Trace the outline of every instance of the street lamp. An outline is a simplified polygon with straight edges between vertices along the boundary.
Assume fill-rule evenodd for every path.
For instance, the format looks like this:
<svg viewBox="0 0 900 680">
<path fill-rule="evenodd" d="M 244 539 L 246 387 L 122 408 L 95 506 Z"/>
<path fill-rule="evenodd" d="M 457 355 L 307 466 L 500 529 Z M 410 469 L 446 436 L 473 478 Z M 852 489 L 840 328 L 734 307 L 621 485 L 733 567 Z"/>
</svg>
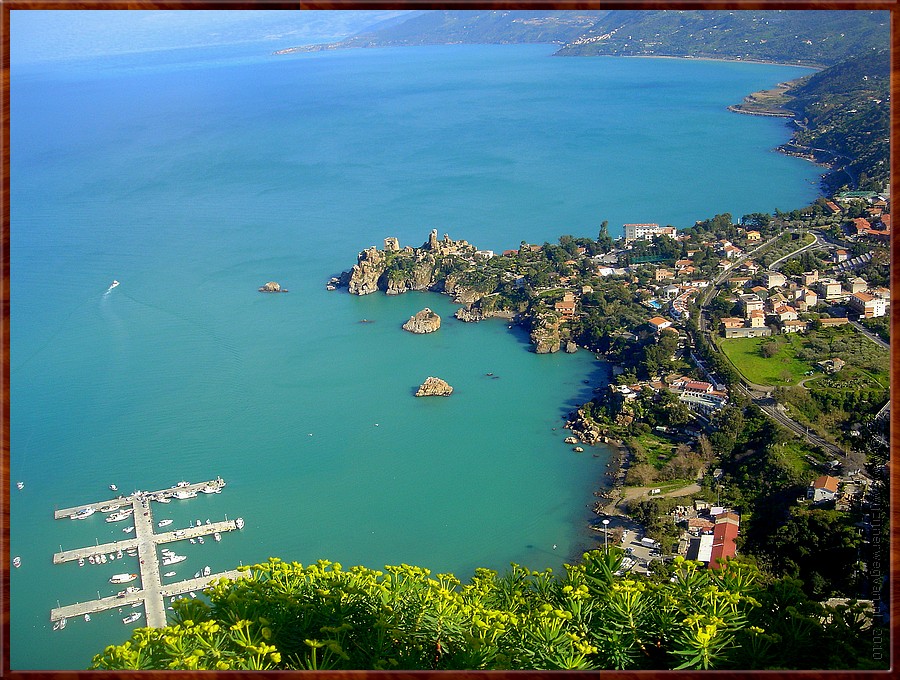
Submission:
<svg viewBox="0 0 900 680">
<path fill-rule="evenodd" d="M 601 522 L 604 526 L 604 551 L 608 553 L 607 535 L 608 531 L 607 530 L 609 522 L 609 519 L 605 519 Z"/>
</svg>

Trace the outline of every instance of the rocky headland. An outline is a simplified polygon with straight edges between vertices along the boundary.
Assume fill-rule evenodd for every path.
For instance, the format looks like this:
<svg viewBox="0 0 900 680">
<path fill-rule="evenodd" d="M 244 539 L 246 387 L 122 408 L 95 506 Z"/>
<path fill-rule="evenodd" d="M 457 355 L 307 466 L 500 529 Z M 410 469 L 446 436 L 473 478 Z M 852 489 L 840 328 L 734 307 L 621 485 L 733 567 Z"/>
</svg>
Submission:
<svg viewBox="0 0 900 680">
<path fill-rule="evenodd" d="M 402 328 L 407 331 L 416 334 L 424 334 L 437 331 L 441 325 L 441 317 L 437 314 L 428 308 L 425 308 L 409 318 L 407 322 L 403 324 Z"/>
<path fill-rule="evenodd" d="M 453 388 L 445 381 L 439 378 L 429 376 L 418 389 L 415 395 L 416 397 L 439 396 L 448 396 L 453 393 Z"/>
</svg>

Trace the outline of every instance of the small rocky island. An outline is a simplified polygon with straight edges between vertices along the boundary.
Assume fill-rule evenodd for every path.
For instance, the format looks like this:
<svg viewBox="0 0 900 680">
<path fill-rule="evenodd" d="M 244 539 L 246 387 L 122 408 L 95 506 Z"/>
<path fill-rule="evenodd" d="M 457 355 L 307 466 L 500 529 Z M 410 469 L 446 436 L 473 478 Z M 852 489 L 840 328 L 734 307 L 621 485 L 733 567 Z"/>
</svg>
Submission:
<svg viewBox="0 0 900 680">
<path fill-rule="evenodd" d="M 453 388 L 445 381 L 439 378 L 429 376 L 419 388 L 415 395 L 416 397 L 437 396 L 448 396 L 453 393 Z"/>
<path fill-rule="evenodd" d="M 427 307 L 409 318 L 410 319 L 401 327 L 405 330 L 415 334 L 423 334 L 437 331 L 441 325 L 441 317 Z"/>
<path fill-rule="evenodd" d="M 279 283 L 273 281 L 269 281 L 263 286 L 259 288 L 259 292 L 270 293 L 285 293 L 289 291 L 281 287 Z"/>
</svg>

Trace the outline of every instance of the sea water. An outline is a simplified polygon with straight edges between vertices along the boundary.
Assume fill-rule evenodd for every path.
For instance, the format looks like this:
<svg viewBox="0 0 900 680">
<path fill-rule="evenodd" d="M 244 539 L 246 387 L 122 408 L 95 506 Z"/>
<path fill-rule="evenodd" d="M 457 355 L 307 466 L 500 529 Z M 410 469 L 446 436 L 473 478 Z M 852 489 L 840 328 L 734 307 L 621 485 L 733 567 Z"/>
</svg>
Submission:
<svg viewBox="0 0 900 680">
<path fill-rule="evenodd" d="M 11 481 L 25 481 L 22 491 L 11 486 L 11 554 L 22 556 L 22 567 L 10 571 L 12 669 L 80 669 L 107 644 L 122 642 L 130 632 L 115 609 L 52 632 L 48 613 L 54 607 L 112 594 L 111 573 L 138 570 L 135 557 L 101 566 L 50 563 L 54 552 L 125 537 L 122 523 L 106 524 L 99 513 L 85 521 L 53 520 L 53 509 L 111 498 L 109 483 L 126 493 L 222 476 L 228 482 L 222 494 L 152 506 L 155 520 L 172 518 L 176 529 L 194 520 L 245 517 L 245 528 L 204 544 L 177 546 L 190 559 L 175 568 L 181 579 L 209 564 L 215 572 L 277 556 L 306 564 L 322 558 L 375 568 L 406 562 L 468 578 L 478 565 L 503 571 L 510 562 L 557 570 L 598 541 L 586 528 L 595 489 L 605 485 L 608 451 L 601 447 L 577 455 L 565 444 L 564 415 L 608 382 L 608 367 L 587 352 L 536 356 L 523 331 L 501 320 L 463 325 L 448 297 L 427 293 L 358 296 L 324 290 L 328 278 L 353 265 L 358 251 L 394 235 L 405 245 L 421 245 L 432 228 L 493 251 L 556 240 L 560 234 L 594 237 L 604 219 L 616 236 L 625 222 L 655 222 L 684 227 L 724 211 L 740 214 L 804 206 L 816 196 L 817 168 L 771 151 L 790 136 L 782 120 L 735 115 L 724 109 L 748 93 L 809 72 L 775 65 L 667 60 L 551 57 L 550 46 L 465 46 L 359 50 L 275 56 L 261 46 L 170 51 L 19 67 L 13 58 L 11 97 Z M 400 330 L 404 320 L 427 305 L 443 317 L 442 328 L 432 335 L 415 336 Z M 432 374 L 455 387 L 450 398 L 415 399 L 415 387 Z M 256 288 L 273 279 L 291 292 L 263 295 Z"/>
</svg>

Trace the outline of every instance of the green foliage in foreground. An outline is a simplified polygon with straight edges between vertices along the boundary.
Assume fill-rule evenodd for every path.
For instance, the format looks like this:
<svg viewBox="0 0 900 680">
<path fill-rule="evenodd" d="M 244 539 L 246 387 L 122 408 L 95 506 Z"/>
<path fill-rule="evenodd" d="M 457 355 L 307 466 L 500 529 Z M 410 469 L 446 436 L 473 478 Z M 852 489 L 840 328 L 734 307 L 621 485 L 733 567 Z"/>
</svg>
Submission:
<svg viewBox="0 0 900 680">
<path fill-rule="evenodd" d="M 386 567 L 384 572 L 357 566 L 345 571 L 340 564 L 323 561 L 306 567 L 274 558 L 247 569 L 247 578 L 232 582 L 222 579 L 206 590 L 211 605 L 199 600 L 178 600 L 174 624 L 163 629 L 139 628 L 125 644 L 109 647 L 93 659 L 95 669 L 660 669 L 859 667 L 871 653 L 871 630 L 862 630 L 852 610 L 833 613 L 830 624 L 821 624 L 824 608 L 806 599 L 795 580 L 766 578 L 753 565 L 736 561 L 714 572 L 680 558 L 653 577 L 616 577 L 623 551 L 614 548 L 608 553 L 590 552 L 562 578 L 514 565 L 505 575 L 479 568 L 466 586 L 452 575 L 431 576 L 428 570 L 412 566 Z"/>
</svg>

